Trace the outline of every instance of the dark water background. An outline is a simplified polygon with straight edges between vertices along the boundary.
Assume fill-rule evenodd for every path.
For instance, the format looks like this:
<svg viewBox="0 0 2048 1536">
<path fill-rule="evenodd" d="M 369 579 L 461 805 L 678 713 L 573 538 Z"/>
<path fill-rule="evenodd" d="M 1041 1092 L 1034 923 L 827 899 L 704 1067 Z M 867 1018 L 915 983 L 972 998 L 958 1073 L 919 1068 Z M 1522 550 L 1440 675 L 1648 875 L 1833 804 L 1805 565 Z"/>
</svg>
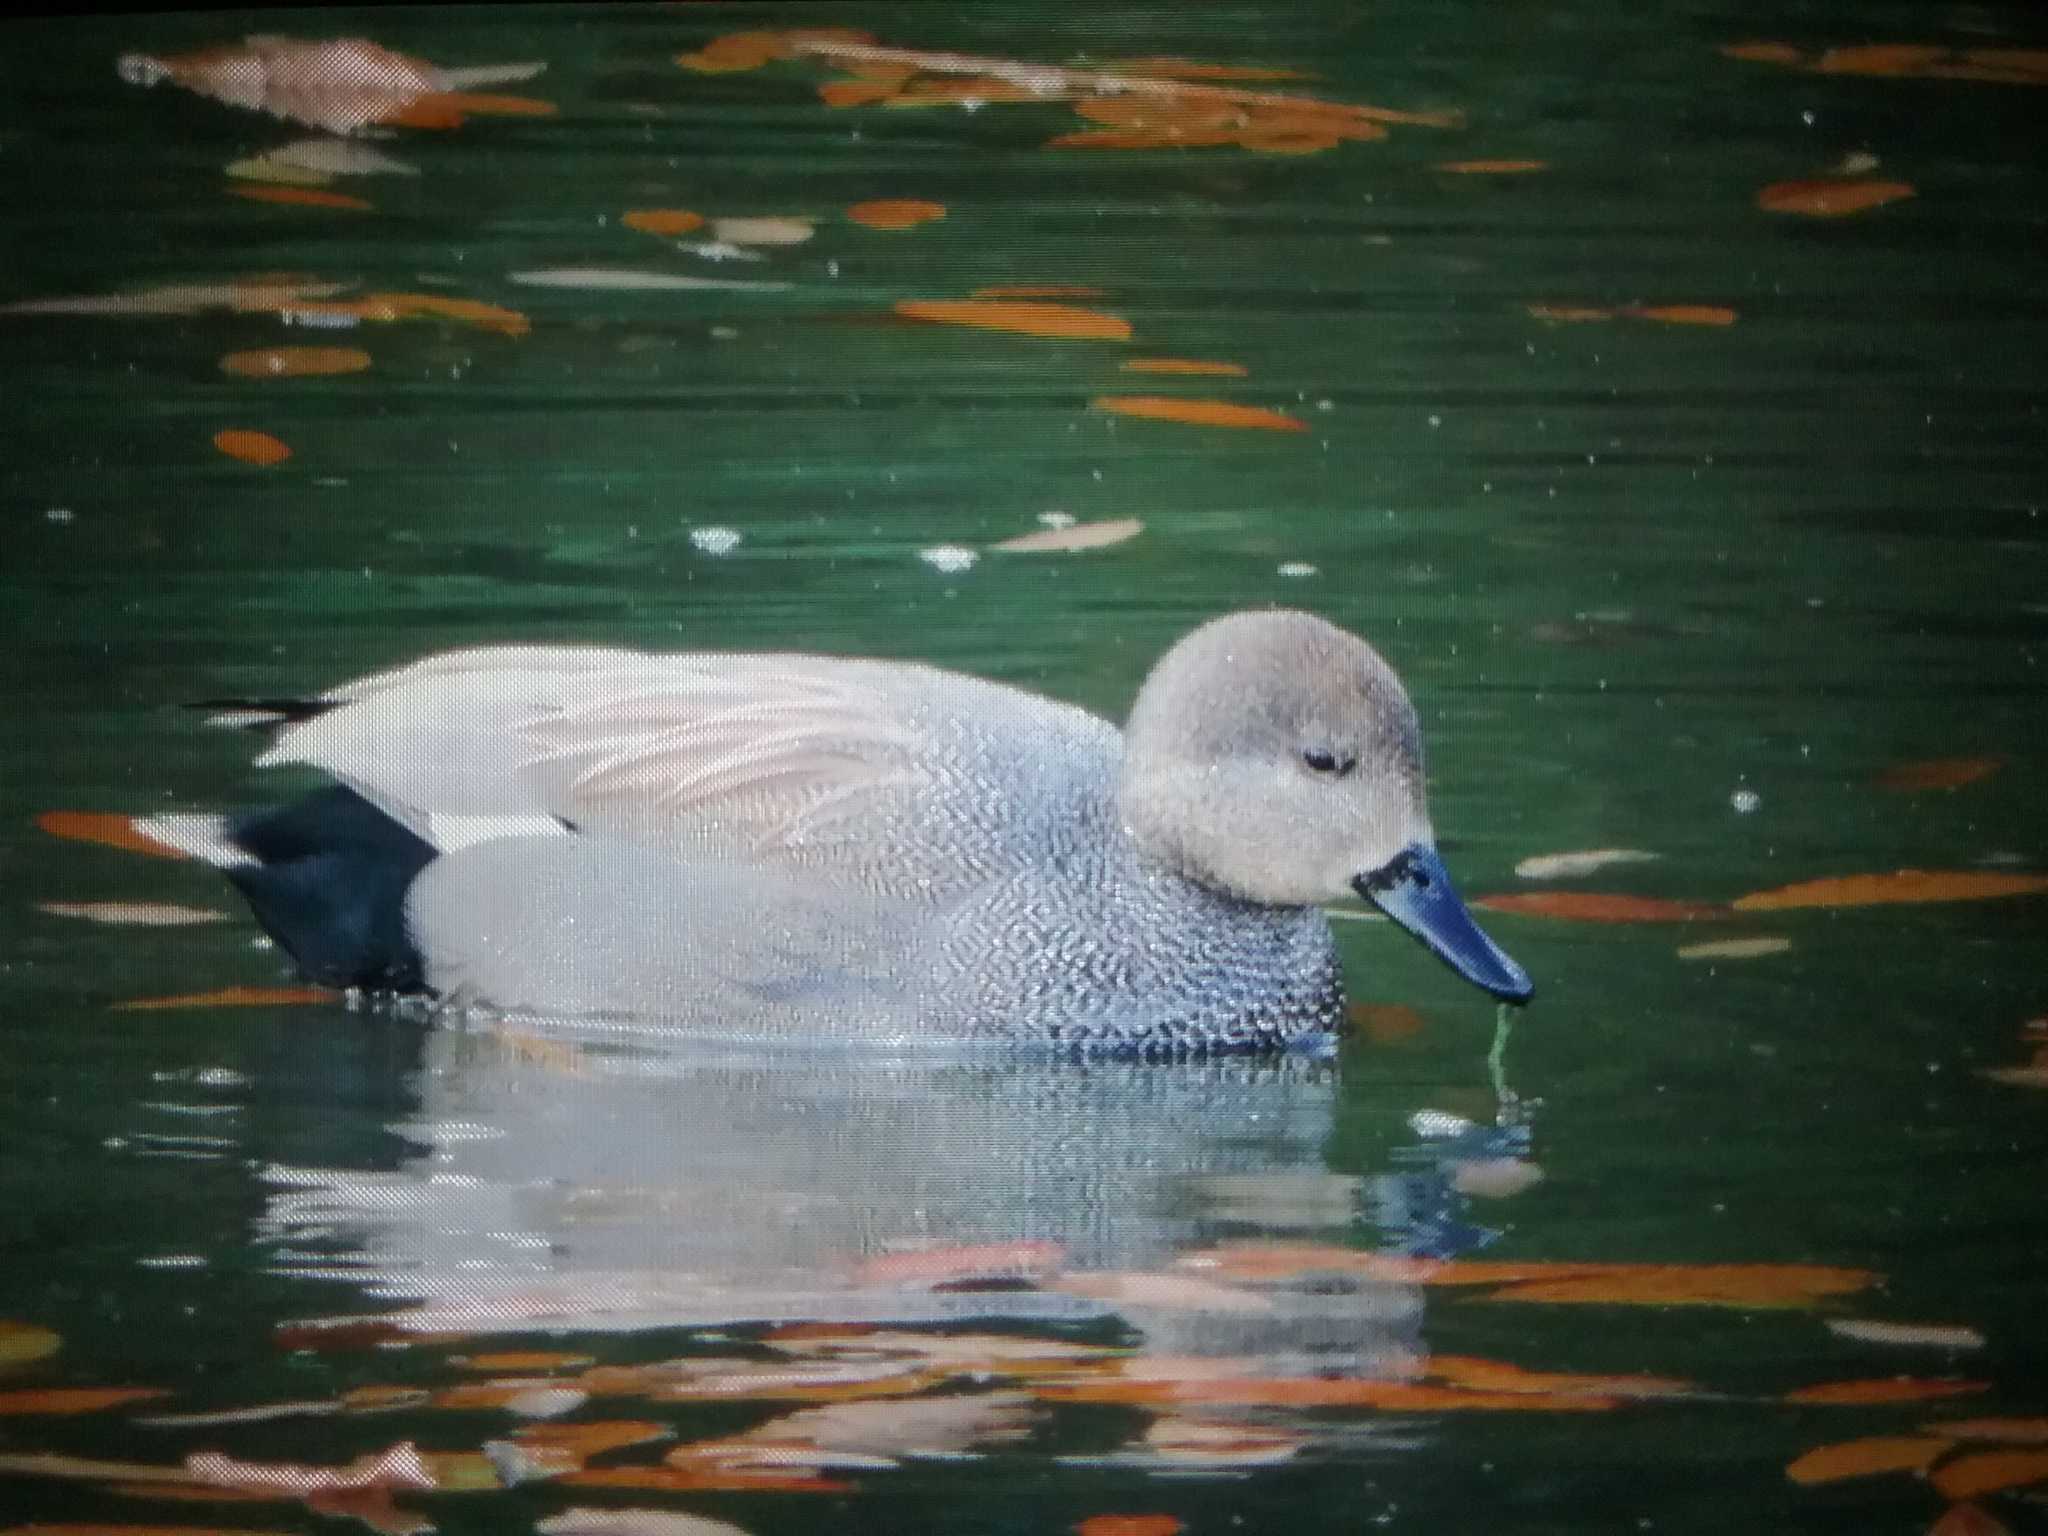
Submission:
<svg viewBox="0 0 2048 1536">
<path fill-rule="evenodd" d="M 0 1316 L 61 1333 L 61 1352 L 0 1370 L 0 1392 L 105 1384 L 167 1388 L 162 1402 L 70 1417 L 0 1416 L 0 1447 L 172 1465 L 194 1450 L 331 1465 L 399 1441 L 470 1451 L 519 1421 L 498 1408 L 165 1429 L 137 1416 L 324 1398 L 371 1383 L 447 1384 L 462 1342 L 305 1353 L 281 1324 L 555 1288 L 553 1322 L 507 1341 L 627 1363 L 760 1350 L 764 1321 L 855 1315 L 1248 1362 L 1243 1373 L 1284 1379 L 1400 1373 L 1427 1353 L 1689 1379 L 1695 1395 L 1582 1414 L 1191 1406 L 1185 1414 L 1293 1438 L 1278 1465 L 1100 1460 L 1145 1434 L 1152 1408 L 1046 1400 L 1025 1438 L 853 1475 L 853 1492 L 623 1492 L 549 1484 L 410 1499 L 445 1530 L 520 1529 L 574 1504 L 692 1509 L 746 1527 L 1055 1531 L 1100 1513 L 1177 1513 L 1192 1529 L 1923 1530 L 1949 1502 L 1907 1472 L 1802 1488 L 1783 1469 L 1811 1447 L 1970 1416 L 2043 1416 L 2043 1088 L 1987 1078 L 2040 1046 L 2042 898 L 1805 909 L 1686 924 L 1487 918 L 1541 988 L 1507 1055 L 1527 1124 L 1493 1135 L 1486 1004 L 1381 926 L 1340 929 L 1356 996 L 1420 1015 L 1349 1042 L 1336 1065 L 1009 1076 L 895 1063 L 780 1070 L 577 1041 L 551 1050 L 325 1006 L 115 1011 L 116 1001 L 288 983 L 250 925 L 104 927 L 38 909 L 71 901 L 231 903 L 204 870 L 44 836 L 37 816 L 243 804 L 287 790 L 173 706 L 192 697 L 305 691 L 439 647 L 511 639 L 900 655 L 1007 679 L 1117 715 L 1158 651 L 1200 618 L 1240 605 L 1300 603 L 1370 637 L 1408 678 L 1430 735 L 1434 819 L 1467 893 L 1582 888 L 1714 905 L 1792 881 L 1902 869 L 2036 871 L 2043 849 L 2048 173 L 2038 84 L 1811 72 L 1723 56 L 1721 44 L 2048 48 L 2041 17 L 2021 5 L 1362 7 L 1334 4 L 1206 7 L 662 6 L 191 14 L 9 24 L 0 53 L 0 303 L 282 274 L 508 306 L 532 322 L 516 337 L 437 317 L 314 332 L 268 314 L 2 315 L 0 926 Z M 699 76 L 673 62 L 723 31 L 828 21 L 901 45 L 1051 62 L 1160 54 L 1314 72 L 1274 90 L 1466 117 L 1316 154 L 1045 151 L 1083 123 L 1061 102 L 902 111 L 821 106 L 822 63 Z M 1469 1288 L 1300 1286 L 1261 1320 L 1017 1287 L 875 1297 L 844 1268 L 906 1243 L 1060 1242 L 1071 1271 L 1156 1273 L 1219 1242 L 1274 1238 L 1487 1261 L 1838 1266 L 1883 1277 L 1812 1307 L 1500 1304 Z M 370 212 L 242 201 L 222 168 L 308 131 L 113 72 L 120 52 L 174 53 L 259 30 L 371 38 L 446 65 L 546 60 L 522 92 L 559 108 L 377 142 L 421 173 L 336 180 Z M 1003 284 L 1089 284 L 1132 341 L 1059 340 L 897 321 L 890 306 Z M 80 1478 L 0 1480 L 0 1519 L 310 1529 L 334 1520 L 293 1506 L 146 1503 Z M 619 224 L 632 207 L 815 219 L 808 242 L 716 263 Z M 1836 219 L 1760 210 L 1764 185 L 1826 176 L 1853 154 L 1918 195 Z M 1088 406 L 1119 392 L 1219 398 L 1297 415 L 1299 434 L 1129 420 Z M 518 286 L 513 271 L 590 265 L 788 284 L 783 290 L 614 292 Z M 666 1418 L 682 1442 L 737 1432 L 800 1404 L 592 1403 L 571 1418 Z M 1145 521 L 1138 539 L 1065 557 L 987 553 L 1049 512 Z M 265 381 L 224 374 L 223 354 L 289 344 L 362 346 L 366 372 Z M 1867 1407 L 1786 1404 L 1789 1389 L 1899 1375 L 1984 1384 L 1960 1397 Z M 1517 879 L 1524 857 L 1613 846 L 1661 856 L 1566 882 Z M 1974 1330 L 1978 1349 L 1852 1340 L 1830 1316 Z M 902 233 L 861 228 L 841 210 L 869 198 L 933 199 L 946 218 Z M 1996 762 L 1956 788 L 1887 789 L 1885 773 L 1933 758 Z M 1534 1163 L 1545 1179 L 1504 1198 L 1457 1187 L 1469 1161 Z M 1134 354 L 1240 362 L 1244 379 L 1121 373 Z M 294 456 L 258 469 L 210 445 L 224 427 L 274 433 Z M 1756 959 L 1685 960 L 1679 946 L 1733 936 L 1791 941 Z M 2014 1531 L 2045 1528 L 2038 1485 L 1984 1500 Z M 624 1274 L 638 1289 L 601 1333 L 584 1282 Z M 1733 324 L 1662 324 L 1627 309 L 1724 306 Z M 1447 174 L 1446 160 L 1540 159 L 1533 174 Z M 1424 1110 L 1468 1118 L 1470 1142 L 1431 1140 Z M 1529 306 L 1607 307 L 1608 321 L 1541 320 Z M 919 556 L 952 544 L 984 552 L 950 573 Z"/>
</svg>

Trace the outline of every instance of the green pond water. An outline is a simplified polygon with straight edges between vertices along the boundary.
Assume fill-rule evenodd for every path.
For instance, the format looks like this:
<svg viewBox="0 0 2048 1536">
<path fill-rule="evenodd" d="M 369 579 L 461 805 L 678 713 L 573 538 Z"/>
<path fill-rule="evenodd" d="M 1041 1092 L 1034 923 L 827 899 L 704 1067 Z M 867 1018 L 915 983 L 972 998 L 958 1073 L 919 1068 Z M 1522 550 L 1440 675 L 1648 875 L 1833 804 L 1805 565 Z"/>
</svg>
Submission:
<svg viewBox="0 0 2048 1536">
<path fill-rule="evenodd" d="M 0 313 L 1 654 L 0 1523 L 406 1530 L 686 1531 L 681 1514 L 776 1530 L 1066 1531 L 1098 1515 L 1174 1516 L 1190 1530 L 1923 1531 L 1963 1495 L 2010 1531 L 2048 1530 L 2042 1192 L 2041 896 L 1728 911 L 1742 895 L 1835 876 L 2048 870 L 2041 660 L 2048 622 L 2043 20 L 2024 6 L 1199 6 L 677 6 L 206 13 L 10 23 L 0 55 L 0 303 L 132 298 Z M 1372 639 L 1408 680 L 1429 736 L 1433 820 L 1468 896 L 1582 891 L 1645 899 L 1616 923 L 1496 909 L 1481 919 L 1538 981 L 1491 1086 L 1492 1006 L 1385 924 L 1338 925 L 1361 1026 L 1333 1061 L 1064 1068 L 902 1060 L 774 1062 L 615 1036 L 299 1004 L 116 1007 L 295 981 L 212 871 L 48 833 L 38 818 L 262 804 L 313 782 L 249 767 L 254 738 L 203 728 L 184 700 L 301 694 L 442 647 L 513 640 L 874 654 L 954 666 L 1120 715 L 1153 657 L 1204 616 L 1269 603 L 1305 606 Z M 1300 154 L 1241 146 L 1046 150 L 1054 136 L 1110 129 L 1065 100 L 831 107 L 820 57 L 704 74 L 675 63 L 724 32 L 830 23 L 900 48 L 1099 67 L 1157 55 L 1310 74 L 1225 86 L 1461 117 Z M 409 167 L 300 187 L 368 205 L 252 200 L 228 169 L 316 132 L 114 69 L 119 54 L 176 55 L 262 31 L 374 40 L 446 67 L 544 61 L 544 74 L 478 90 L 548 102 L 356 141 Z M 262 1482 L 203 1457 L 331 1469 L 411 1443 L 437 1487 L 351 1501 L 174 1502 L 184 1479 Z M 893 306 L 1018 285 L 1097 289 L 1052 300 L 1128 321 L 1129 339 L 1044 336 L 907 320 Z M 1804 1483 L 1786 1470 L 1818 1446 L 1915 1436 L 1922 1467 Z M 1896 181 L 1915 194 L 1831 217 L 1759 207 L 1770 184 Z M 1298 431 L 1134 418 L 1090 402 L 1138 394 L 1281 412 Z M 622 222 L 654 209 L 783 221 L 738 255 Z M 1143 521 L 1135 539 L 1060 555 L 994 551 L 1050 515 Z M 292 345 L 362 350 L 358 372 L 249 378 L 223 357 Z M 532 1431 L 625 1419 L 668 1437 L 547 1464 Z M 46 909 L 169 903 L 228 916 L 173 928 Z M 1518 876 L 1530 857 L 1606 848 L 1656 854 L 1575 876 Z M 884 231 L 845 214 L 867 199 L 927 199 L 944 218 Z M 774 288 L 592 288 L 592 267 Z M 292 455 L 266 468 L 216 449 L 222 430 L 269 433 Z M 1241 376 L 1126 372 L 1143 357 L 1233 363 Z M 1824 50 L 1874 44 L 1927 49 L 1824 69 Z M 146 1402 L 43 1396 L 95 1386 L 160 1389 Z M 1688 958 L 1687 946 L 1754 938 L 1770 952 Z"/>
</svg>

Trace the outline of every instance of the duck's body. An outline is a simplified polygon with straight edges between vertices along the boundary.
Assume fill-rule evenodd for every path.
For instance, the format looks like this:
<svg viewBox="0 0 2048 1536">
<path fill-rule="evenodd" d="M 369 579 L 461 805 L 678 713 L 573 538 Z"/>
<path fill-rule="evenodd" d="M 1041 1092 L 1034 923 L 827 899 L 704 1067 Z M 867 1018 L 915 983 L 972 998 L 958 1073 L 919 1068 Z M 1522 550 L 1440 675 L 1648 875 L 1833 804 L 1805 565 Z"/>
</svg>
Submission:
<svg viewBox="0 0 2048 1536">
<path fill-rule="evenodd" d="M 1154 670 L 1125 734 L 1088 712 L 1001 685 L 921 666 L 801 655 L 656 655 L 601 649 L 511 648 L 445 653 L 264 714 L 284 727 L 260 763 L 310 763 L 346 788 L 267 817 L 158 819 L 157 834 L 225 865 L 264 923 L 316 981 L 427 990 L 446 999 L 547 1012 L 657 1018 L 705 1033 L 914 1039 L 997 1036 L 1141 1051 L 1265 1046 L 1326 1036 L 1342 1011 L 1335 948 L 1317 903 L 1428 848 L 1413 713 L 1386 665 L 1358 640 L 1303 614 L 1240 614 L 1203 627 Z M 1527 981 L 1477 933 L 1451 897 L 1482 986 L 1526 996 Z"/>
</svg>

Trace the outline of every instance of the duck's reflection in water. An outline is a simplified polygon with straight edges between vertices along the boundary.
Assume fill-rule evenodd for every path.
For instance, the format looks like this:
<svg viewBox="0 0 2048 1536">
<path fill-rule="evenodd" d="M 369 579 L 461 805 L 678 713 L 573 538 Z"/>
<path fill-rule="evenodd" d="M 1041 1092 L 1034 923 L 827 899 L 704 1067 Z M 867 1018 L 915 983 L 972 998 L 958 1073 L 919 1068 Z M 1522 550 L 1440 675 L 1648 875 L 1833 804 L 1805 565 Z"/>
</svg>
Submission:
<svg viewBox="0 0 2048 1536">
<path fill-rule="evenodd" d="M 1345 1242 L 1396 1187 L 1414 1199 L 1416 1168 L 1370 1181 L 1326 1170 L 1337 1078 L 1331 1064 L 1293 1057 L 1173 1064 L 1020 1062 L 984 1056 L 776 1052 L 497 1025 L 435 1029 L 425 1040 L 418 1115 L 391 1127 L 413 1149 L 392 1172 L 274 1167 L 262 1235 L 283 1269 L 352 1281 L 392 1307 L 381 1319 L 411 1330 L 599 1332 L 830 1322 L 923 1326 L 972 1319 L 1042 1324 L 1121 1320 L 1147 1354 L 1255 1360 L 1264 1372 L 1397 1374 L 1418 1352 L 1420 1291 L 1376 1277 L 1323 1273 L 1249 1287 L 1212 1273 L 1218 1244 L 1313 1236 Z"/>
</svg>

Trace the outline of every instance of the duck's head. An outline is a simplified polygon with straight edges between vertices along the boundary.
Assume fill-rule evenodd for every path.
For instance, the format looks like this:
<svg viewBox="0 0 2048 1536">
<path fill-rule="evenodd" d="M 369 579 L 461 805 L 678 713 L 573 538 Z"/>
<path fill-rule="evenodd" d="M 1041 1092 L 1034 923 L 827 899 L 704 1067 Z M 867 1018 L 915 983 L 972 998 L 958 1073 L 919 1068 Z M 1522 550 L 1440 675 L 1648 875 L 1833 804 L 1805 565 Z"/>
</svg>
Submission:
<svg viewBox="0 0 2048 1536">
<path fill-rule="evenodd" d="M 1309 905 L 1356 893 L 1412 933 L 1468 981 L 1505 1000 L 1525 1002 L 1534 990 L 1526 973 L 1475 925 L 1437 854 L 1425 802 L 1422 749 L 1416 713 L 1393 669 L 1371 647 L 1347 632 L 1307 613 L 1279 610 L 1230 614 L 1197 628 L 1165 653 L 1142 686 L 1128 721 L 1119 798 L 1123 821 L 1144 857 L 1224 894 L 1268 905 Z"/>
</svg>

